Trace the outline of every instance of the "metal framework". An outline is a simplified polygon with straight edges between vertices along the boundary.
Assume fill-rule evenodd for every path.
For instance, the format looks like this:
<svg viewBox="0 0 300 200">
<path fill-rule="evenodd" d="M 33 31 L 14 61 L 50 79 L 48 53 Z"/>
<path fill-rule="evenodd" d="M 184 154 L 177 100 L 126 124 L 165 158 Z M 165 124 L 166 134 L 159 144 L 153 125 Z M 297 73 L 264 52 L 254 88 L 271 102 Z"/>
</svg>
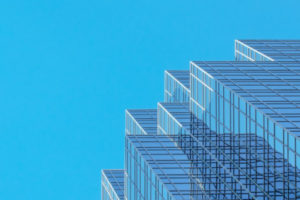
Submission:
<svg viewBox="0 0 300 200">
<path fill-rule="evenodd" d="M 125 119 L 125 167 L 123 175 L 123 182 L 108 178 L 109 170 L 103 174 L 102 183 L 104 199 L 149 200 L 254 200 L 293 200 L 300 199 L 300 62 L 300 40 L 235 40 L 235 53 L 236 61 L 191 61 L 190 70 L 182 71 L 177 70 L 165 71 L 164 94 L 165 101 L 157 103 L 157 109 L 126 110 Z M 125 192 L 119 194 L 120 189 Z"/>
<path fill-rule="evenodd" d="M 191 175 L 199 179 L 193 179 L 192 190 L 194 199 L 282 199 L 296 199 L 300 198 L 300 178 L 299 169 L 290 165 L 288 161 L 283 157 L 281 153 L 276 152 L 264 139 L 252 133 L 240 134 L 218 134 L 212 131 L 199 119 L 191 115 L 191 134 L 186 134 L 179 137 L 177 142 L 182 149 L 188 154 L 192 162 Z"/>
<path fill-rule="evenodd" d="M 236 60 L 241 61 L 245 60 L 252 61 L 289 61 L 300 62 L 300 40 L 235 40 L 235 54 Z"/>
<path fill-rule="evenodd" d="M 101 184 L 102 196 L 101 194 L 102 200 L 123 200 L 124 198 L 124 170 L 122 169 L 111 169 L 107 170 L 102 170 L 101 175 Z"/>
<path fill-rule="evenodd" d="M 129 109 L 125 111 L 125 134 L 130 135 L 136 135 L 143 134 L 145 135 L 150 134 L 156 134 L 157 126 L 157 110 L 155 109 Z"/>
<path fill-rule="evenodd" d="M 190 74 L 188 70 L 166 70 L 164 73 L 164 101 L 167 102 L 172 102 L 176 103 L 181 102 L 187 102 L 189 101 L 190 93 Z"/>
</svg>

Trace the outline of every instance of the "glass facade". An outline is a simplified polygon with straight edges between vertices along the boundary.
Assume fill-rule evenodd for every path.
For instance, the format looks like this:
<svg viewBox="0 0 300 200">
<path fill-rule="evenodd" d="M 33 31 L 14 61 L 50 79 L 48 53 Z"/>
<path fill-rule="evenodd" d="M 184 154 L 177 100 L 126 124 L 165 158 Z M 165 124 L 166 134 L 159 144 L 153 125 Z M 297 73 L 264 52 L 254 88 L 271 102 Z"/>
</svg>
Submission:
<svg viewBox="0 0 300 200">
<path fill-rule="evenodd" d="M 126 136 L 125 149 L 125 168 L 126 174 L 125 181 L 127 190 L 126 191 L 126 199 L 136 200 L 137 199 L 160 200 L 182 199 L 186 200 L 190 199 L 191 190 L 190 185 L 191 181 L 189 177 L 189 171 L 191 167 L 191 162 L 183 152 L 182 150 L 177 147 L 170 137 L 162 135 L 134 135 L 130 136 Z"/>
<path fill-rule="evenodd" d="M 244 41 L 238 40 L 236 40 L 235 43 L 235 57 L 237 61 L 274 61 L 274 59 L 272 58 L 260 51 L 259 52 L 257 48 L 252 48 L 252 45 L 251 45 Z M 259 46 L 260 45 L 263 43 L 257 42 Z"/>
<path fill-rule="evenodd" d="M 119 170 L 116 169 L 112 170 L 102 170 L 101 177 L 101 184 L 102 196 L 102 200 L 123 200 L 124 198 L 124 170 Z"/>
<path fill-rule="evenodd" d="M 156 134 L 157 126 L 157 110 L 155 109 L 131 109 L 125 111 L 125 134 L 132 135 L 136 135 L 145 134 L 143 135 L 150 134 Z"/>
<path fill-rule="evenodd" d="M 189 102 L 190 90 L 190 74 L 188 70 L 182 71 L 184 70 L 178 71 L 180 70 L 167 70 L 169 71 L 165 71 L 164 80 L 164 98 L 165 102 Z"/>
<path fill-rule="evenodd" d="M 262 62 L 191 62 L 191 72 L 196 75 L 191 77 L 203 77 L 204 82 L 197 81 L 197 78 L 191 78 L 194 85 L 191 96 L 192 102 L 192 111 L 198 118 L 202 120 L 214 131 L 221 133 L 254 133 L 261 137 L 265 138 L 271 146 L 281 153 L 285 152 L 285 156 L 293 166 L 297 165 L 300 169 L 300 149 L 299 145 L 300 107 L 299 101 L 296 100 L 300 98 L 300 88 L 297 71 L 299 71 L 300 67 L 292 63 Z"/>
<path fill-rule="evenodd" d="M 187 134 L 189 130 L 190 123 L 190 119 L 189 104 L 187 103 L 158 103 L 158 122 L 157 120 L 158 126 L 157 133 L 160 135 L 174 135 Z"/>
<path fill-rule="evenodd" d="M 236 60 L 241 61 L 245 60 L 252 61 L 291 61 L 300 62 L 300 40 L 235 40 L 235 52 Z"/>
<path fill-rule="evenodd" d="M 164 73 L 164 102 L 159 102 L 156 109 L 126 110 L 125 119 L 126 134 L 125 139 L 124 193 L 124 199 L 133 200 L 168 199 L 193 200 L 207 199 L 211 200 L 222 199 L 254 199 L 265 200 L 300 199 L 300 66 L 298 49 L 300 53 L 300 40 L 235 40 L 235 61 L 191 61 L 189 71 L 169 70 Z M 101 198 L 111 197 L 107 191 Z M 103 177 L 102 183 L 110 182 Z"/>
</svg>

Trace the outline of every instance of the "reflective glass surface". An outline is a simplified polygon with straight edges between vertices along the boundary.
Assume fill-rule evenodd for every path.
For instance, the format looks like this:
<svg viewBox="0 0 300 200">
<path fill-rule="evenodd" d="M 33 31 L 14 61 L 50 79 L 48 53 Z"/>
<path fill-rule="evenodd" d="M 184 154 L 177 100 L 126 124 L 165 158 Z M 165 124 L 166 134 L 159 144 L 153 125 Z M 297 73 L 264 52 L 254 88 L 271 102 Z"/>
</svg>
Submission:
<svg viewBox="0 0 300 200">
<path fill-rule="evenodd" d="M 243 61 L 241 60 L 258 61 L 293 61 L 300 62 L 300 40 L 235 40 L 235 52 L 236 60 Z"/>
<path fill-rule="evenodd" d="M 300 63 L 298 59 L 300 48 L 300 40 L 235 40 L 235 51 L 236 61 L 191 61 L 189 70 L 165 70 L 164 91 L 164 102 L 158 102 L 156 109 L 135 109 L 126 110 L 125 119 L 125 143 L 124 198 L 128 200 L 185 199 L 193 200 L 206 199 L 210 200 L 233 199 L 256 199 L 267 200 L 300 199 Z M 105 189 L 102 198 L 111 199 L 113 195 L 114 187 L 109 188 L 109 182 L 103 177 Z"/>
<path fill-rule="evenodd" d="M 194 75 L 192 82 L 195 86 L 192 90 L 192 110 L 199 118 L 209 125 L 212 130 L 221 133 L 255 133 L 259 136 L 263 136 L 275 149 L 281 153 L 288 152 L 284 155 L 289 160 L 292 165 L 300 167 L 300 149 L 299 145 L 300 121 L 300 106 L 300 93 L 298 75 L 300 67 L 293 62 L 239 62 L 229 61 L 213 62 L 193 62 L 191 65 L 191 70 Z M 199 81 L 197 77 L 202 78 L 203 81 Z"/>
<path fill-rule="evenodd" d="M 158 127 L 157 132 L 158 134 L 171 135 L 187 134 L 190 124 L 190 117 L 189 104 L 187 103 L 158 103 Z"/>
<path fill-rule="evenodd" d="M 189 102 L 190 90 L 190 74 L 188 70 L 167 70 L 166 72 L 165 70 L 164 85 L 164 96 L 165 102 Z"/>
<path fill-rule="evenodd" d="M 124 198 L 124 170 L 121 170 L 114 169 L 110 170 L 102 170 L 101 184 L 101 188 L 102 194 L 101 193 L 102 199 L 103 200 L 123 200 Z"/>
<path fill-rule="evenodd" d="M 150 134 L 156 134 L 157 128 L 157 110 L 155 109 L 129 109 L 125 111 L 125 133 L 129 135 Z"/>
<path fill-rule="evenodd" d="M 161 135 L 132 135 L 126 136 L 125 151 L 125 156 L 126 186 L 127 190 L 126 197 L 131 200 L 142 199 L 160 200 L 179 199 L 186 200 L 191 199 L 191 182 L 189 174 L 189 171 L 191 167 L 191 162 L 183 152 L 175 144 L 170 137 Z"/>
</svg>

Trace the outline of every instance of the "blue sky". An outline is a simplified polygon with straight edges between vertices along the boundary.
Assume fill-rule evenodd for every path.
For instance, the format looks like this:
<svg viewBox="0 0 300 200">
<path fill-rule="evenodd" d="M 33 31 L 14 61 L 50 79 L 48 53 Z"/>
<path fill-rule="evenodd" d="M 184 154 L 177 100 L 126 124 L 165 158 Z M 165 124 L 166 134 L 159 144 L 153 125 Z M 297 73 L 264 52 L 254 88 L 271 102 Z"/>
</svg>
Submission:
<svg viewBox="0 0 300 200">
<path fill-rule="evenodd" d="M 233 0 L 179 1 L 175 0 L 153 1 L 131 0 L 127 1 L 97 0 L 80 1 L 74 0 L 34 0 L 19 1 L 12 0 L 1 2 L 0 11 L 0 156 L 0 199 L 22 199 L 31 200 L 63 199 L 67 200 L 100 199 L 100 169 L 105 168 L 123 168 L 124 126 L 124 109 L 129 108 L 155 108 L 157 102 L 163 99 L 163 70 L 168 69 L 188 69 L 189 60 L 233 60 L 233 39 L 300 39 L 300 16 L 298 0 L 274 1 L 253 0 L 249 1 Z"/>
</svg>

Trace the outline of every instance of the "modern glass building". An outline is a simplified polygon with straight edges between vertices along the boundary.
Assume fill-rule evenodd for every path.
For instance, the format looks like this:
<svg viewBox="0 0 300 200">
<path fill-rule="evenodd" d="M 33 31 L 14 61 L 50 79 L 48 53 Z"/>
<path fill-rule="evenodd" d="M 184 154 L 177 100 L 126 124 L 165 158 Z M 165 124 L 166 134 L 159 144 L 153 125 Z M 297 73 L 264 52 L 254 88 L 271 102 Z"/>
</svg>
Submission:
<svg viewBox="0 0 300 200">
<path fill-rule="evenodd" d="M 191 61 L 189 70 L 184 71 L 172 70 L 165 71 L 164 92 L 164 102 L 158 102 L 156 109 L 125 110 L 125 163 L 124 170 L 102 170 L 102 199 L 153 200 L 196 200 L 205 199 L 209 200 L 224 199 L 230 200 L 243 199 L 275 200 L 292 199 L 300 199 L 300 59 L 300 40 L 235 40 L 235 61 Z"/>
<path fill-rule="evenodd" d="M 124 170 L 112 169 L 114 170 L 102 170 L 101 179 L 101 180 L 102 200 L 123 200 L 124 198 Z"/>
</svg>

